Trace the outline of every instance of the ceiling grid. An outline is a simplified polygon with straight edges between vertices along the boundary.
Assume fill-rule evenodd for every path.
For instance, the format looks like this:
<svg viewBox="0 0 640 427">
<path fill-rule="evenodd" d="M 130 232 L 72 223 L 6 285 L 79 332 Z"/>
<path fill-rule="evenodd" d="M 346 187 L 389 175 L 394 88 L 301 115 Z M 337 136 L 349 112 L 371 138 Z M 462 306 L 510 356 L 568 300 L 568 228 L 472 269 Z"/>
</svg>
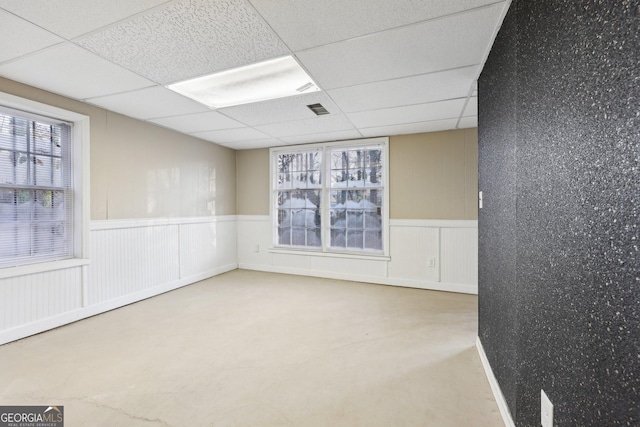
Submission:
<svg viewBox="0 0 640 427">
<path fill-rule="evenodd" d="M 5 43 L 0 48 L 0 76 L 85 102 L 235 149 L 245 149 L 359 138 L 436 131 L 477 126 L 477 98 L 476 81 L 507 8 L 509 1 L 483 0 L 323 0 L 272 1 L 268 0 L 113 0 L 50 0 L 36 3 L 0 0 L 0 26 Z M 210 108 L 165 88 L 166 84 L 288 55 L 293 56 L 320 88 L 319 92 L 216 109 Z M 317 116 L 306 106 L 320 103 L 330 114 Z"/>
</svg>

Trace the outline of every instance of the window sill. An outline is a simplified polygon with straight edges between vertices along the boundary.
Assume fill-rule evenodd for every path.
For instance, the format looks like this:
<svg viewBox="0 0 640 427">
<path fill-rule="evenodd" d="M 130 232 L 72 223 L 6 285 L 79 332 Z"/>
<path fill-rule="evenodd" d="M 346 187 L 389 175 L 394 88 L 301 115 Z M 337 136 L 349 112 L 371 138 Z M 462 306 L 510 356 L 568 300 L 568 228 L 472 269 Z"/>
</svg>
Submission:
<svg viewBox="0 0 640 427">
<path fill-rule="evenodd" d="M 390 261 L 392 257 L 385 255 L 357 253 L 335 252 L 323 252 L 323 251 L 288 249 L 276 247 L 268 248 L 269 253 L 293 255 L 310 256 L 337 258 L 355 259 L 375 261 Z"/>
<path fill-rule="evenodd" d="M 71 258 L 62 260 L 30 264 L 13 267 L 8 267 L 0 268 L 0 279 L 3 279 L 52 271 L 77 267 L 78 267 L 90 264 L 90 259 L 80 258 Z"/>
</svg>

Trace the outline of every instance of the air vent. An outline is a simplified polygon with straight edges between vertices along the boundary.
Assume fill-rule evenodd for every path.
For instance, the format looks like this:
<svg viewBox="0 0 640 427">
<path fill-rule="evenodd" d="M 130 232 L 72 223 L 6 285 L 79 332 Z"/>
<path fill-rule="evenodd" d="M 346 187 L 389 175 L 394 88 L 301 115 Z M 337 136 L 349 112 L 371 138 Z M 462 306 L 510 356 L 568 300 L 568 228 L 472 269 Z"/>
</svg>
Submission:
<svg viewBox="0 0 640 427">
<path fill-rule="evenodd" d="M 319 116 L 321 115 L 325 115 L 329 114 L 328 110 L 320 104 L 316 104 L 308 105 L 306 106 L 317 115 Z"/>
</svg>

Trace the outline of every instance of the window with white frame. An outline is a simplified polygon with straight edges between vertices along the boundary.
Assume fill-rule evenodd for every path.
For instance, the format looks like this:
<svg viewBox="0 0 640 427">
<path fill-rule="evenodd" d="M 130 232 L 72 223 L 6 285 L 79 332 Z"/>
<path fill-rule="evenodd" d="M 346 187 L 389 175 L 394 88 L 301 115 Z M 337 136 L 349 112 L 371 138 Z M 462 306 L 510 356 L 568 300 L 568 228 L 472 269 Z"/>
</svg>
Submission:
<svg viewBox="0 0 640 427">
<path fill-rule="evenodd" d="M 74 234 L 74 211 L 82 212 L 74 208 L 74 174 L 72 168 L 72 123 L 6 107 L 0 106 L 0 267 L 11 267 L 48 261 L 55 261 L 73 257 L 80 252 L 74 249 L 74 242 L 78 238 Z M 13 100 L 18 98 L 4 94 L 2 95 Z"/>
<path fill-rule="evenodd" d="M 272 210 L 274 230 L 274 244 L 276 248 L 306 249 L 316 251 L 354 253 L 377 255 L 387 254 L 387 225 L 388 221 L 387 182 L 387 137 L 367 140 L 320 144 L 272 149 L 272 179 L 273 185 Z"/>
</svg>

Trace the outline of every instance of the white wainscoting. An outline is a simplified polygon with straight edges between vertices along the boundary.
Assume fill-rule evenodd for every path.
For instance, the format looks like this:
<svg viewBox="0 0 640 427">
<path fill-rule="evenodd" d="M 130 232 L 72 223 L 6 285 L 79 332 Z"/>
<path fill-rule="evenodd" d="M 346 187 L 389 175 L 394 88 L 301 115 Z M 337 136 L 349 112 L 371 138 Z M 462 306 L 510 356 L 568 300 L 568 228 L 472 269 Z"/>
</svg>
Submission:
<svg viewBox="0 0 640 427">
<path fill-rule="evenodd" d="M 86 265 L 63 264 L 56 270 L 0 278 L 0 344 L 12 341 L 163 293 L 236 268 L 304 275 L 419 288 L 477 294 L 477 221 L 390 220 L 390 257 L 350 257 L 279 251 L 272 250 L 270 217 L 266 216 L 220 216 L 200 218 L 92 221 L 90 225 L 90 263 Z"/>
<path fill-rule="evenodd" d="M 237 216 L 238 262 L 239 267 L 245 269 L 351 280 L 391 285 L 477 294 L 477 236 L 477 221 L 459 220 L 391 220 L 389 236 L 390 242 L 390 257 L 371 258 L 361 257 L 351 258 L 302 252 L 272 250 L 271 224 L 269 216 Z"/>
<path fill-rule="evenodd" d="M 219 217 L 93 221 L 90 225 L 90 265 L 73 267 L 0 279 L 0 344 L 18 339 L 169 291 L 224 272 L 237 268 L 236 252 L 236 216 L 217 216 Z"/>
<path fill-rule="evenodd" d="M 0 299 L 1 303 L 0 318 L 0 330 L 6 330 L 14 328 L 65 312 L 76 310 L 82 307 L 82 288 L 81 267 L 72 268 L 19 276 L 12 278 L 6 278 L 0 281 Z"/>
</svg>

